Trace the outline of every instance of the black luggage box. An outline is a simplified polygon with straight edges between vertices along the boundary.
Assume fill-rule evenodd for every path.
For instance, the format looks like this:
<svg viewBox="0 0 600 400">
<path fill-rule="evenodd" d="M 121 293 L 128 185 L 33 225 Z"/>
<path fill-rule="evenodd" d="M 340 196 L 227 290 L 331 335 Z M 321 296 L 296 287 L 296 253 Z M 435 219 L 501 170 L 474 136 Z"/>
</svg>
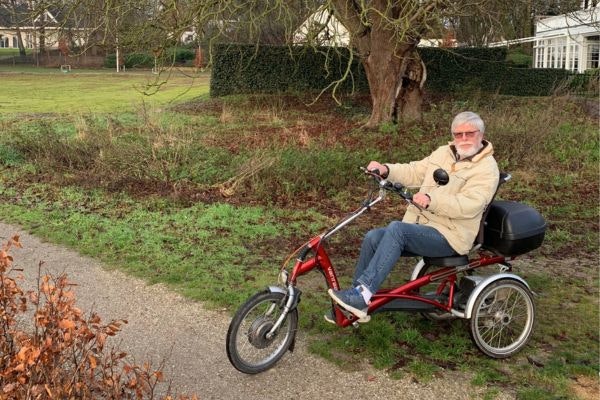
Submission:
<svg viewBox="0 0 600 400">
<path fill-rule="evenodd" d="M 504 256 L 515 256 L 529 252 L 539 247 L 542 243 L 544 238 L 546 227 L 546 223 L 543 217 L 534 209 L 524 204 L 510 201 L 494 201 L 491 205 L 485 221 L 484 232 L 483 248 L 487 249 Z"/>
</svg>

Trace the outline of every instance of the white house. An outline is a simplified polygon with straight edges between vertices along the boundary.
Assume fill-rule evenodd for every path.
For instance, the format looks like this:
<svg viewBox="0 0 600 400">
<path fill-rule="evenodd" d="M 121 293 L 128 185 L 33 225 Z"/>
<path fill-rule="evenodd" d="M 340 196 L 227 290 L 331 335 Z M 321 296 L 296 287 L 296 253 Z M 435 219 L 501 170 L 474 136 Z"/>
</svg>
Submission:
<svg viewBox="0 0 600 400">
<path fill-rule="evenodd" d="M 331 12 L 324 4 L 315 12 L 308 17 L 295 31 L 293 39 L 294 43 L 299 44 L 311 44 L 325 46 L 347 46 L 350 40 L 350 36 L 348 31 Z"/>
<path fill-rule="evenodd" d="M 583 72 L 588 69 L 599 68 L 600 54 L 600 7 L 597 1 L 583 0 L 581 11 L 540 19 L 536 23 L 535 37 L 533 38 L 534 46 L 534 68 L 553 68 L 566 69 L 576 72 Z"/>
<path fill-rule="evenodd" d="M 18 48 L 18 39 L 16 27 L 19 26 L 24 47 L 29 49 L 39 47 L 40 39 L 39 31 L 41 23 L 39 16 L 32 20 L 29 17 L 30 12 L 26 3 L 18 2 L 14 14 L 11 5 L 0 3 L 0 48 Z M 51 10 L 45 10 L 45 44 L 47 49 L 54 49 L 59 47 L 60 35 L 60 24 L 55 13 Z M 76 41 L 81 45 L 81 40 Z"/>
<path fill-rule="evenodd" d="M 322 5 L 319 9 L 307 18 L 294 33 L 293 40 L 295 44 L 311 44 L 325 46 L 348 46 L 350 40 L 350 36 L 348 31 L 326 6 Z M 457 43 L 453 36 L 447 38 L 439 39 L 421 39 L 418 46 L 423 47 L 456 47 Z"/>
</svg>

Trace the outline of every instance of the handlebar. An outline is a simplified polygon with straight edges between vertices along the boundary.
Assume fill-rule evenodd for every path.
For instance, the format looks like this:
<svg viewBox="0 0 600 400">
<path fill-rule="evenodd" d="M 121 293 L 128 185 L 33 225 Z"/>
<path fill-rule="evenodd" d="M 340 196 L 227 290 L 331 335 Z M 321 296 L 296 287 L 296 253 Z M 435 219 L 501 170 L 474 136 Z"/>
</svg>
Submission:
<svg viewBox="0 0 600 400">
<path fill-rule="evenodd" d="M 420 209 L 422 209 L 420 206 L 412 202 L 412 194 L 408 192 L 406 187 L 399 183 L 392 183 L 383 178 L 378 170 L 368 170 L 363 167 L 359 167 L 365 174 L 371 176 L 377 184 L 379 188 L 379 195 L 375 197 L 373 190 L 369 195 L 361 207 L 339 222 L 327 231 L 319 235 L 321 241 L 326 239 L 371 208 L 371 207 L 384 199 L 386 191 L 390 191 L 396 193 L 408 202 Z"/>
<path fill-rule="evenodd" d="M 397 194 L 412 204 L 420 208 L 419 206 L 412 202 L 412 193 L 408 192 L 407 188 L 405 186 L 398 182 L 393 183 L 382 177 L 378 169 L 369 170 L 363 167 L 359 167 L 365 174 L 371 176 L 378 184 L 380 189 L 383 190 L 393 192 Z"/>
</svg>

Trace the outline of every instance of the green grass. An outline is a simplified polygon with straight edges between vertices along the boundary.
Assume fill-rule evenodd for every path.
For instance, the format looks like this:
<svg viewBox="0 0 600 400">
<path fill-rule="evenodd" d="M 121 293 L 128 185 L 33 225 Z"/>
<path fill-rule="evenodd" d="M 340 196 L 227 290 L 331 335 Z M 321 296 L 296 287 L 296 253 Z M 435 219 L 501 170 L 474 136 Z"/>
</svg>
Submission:
<svg viewBox="0 0 600 400">
<path fill-rule="evenodd" d="M 456 112 L 468 108 L 482 113 L 500 165 L 515 178 L 501 190 L 500 198 L 527 202 L 540 210 L 550 225 L 545 242 L 516 272 L 525 277 L 537 295 L 538 321 L 532 341 L 524 351 L 511 359 L 498 361 L 481 355 L 470 341 L 466 323 L 437 324 L 413 314 L 381 313 L 358 329 L 340 329 L 325 322 L 321 316 L 330 303 L 320 274 L 301 276 L 300 328 L 309 333 L 309 349 L 345 369 L 357 368 L 364 358 L 393 377 L 411 376 L 425 382 L 449 370 L 462 372 L 471 383 L 485 387 L 487 399 L 508 388 L 520 398 L 574 398 L 571 386 L 577 376 L 598 376 L 598 286 L 596 261 L 598 252 L 598 138 L 596 122 L 585 116 L 575 104 L 563 98 L 525 99 L 496 96 L 440 100 L 430 106 L 422 123 L 401 129 L 389 123 L 376 131 L 359 129 L 368 109 L 360 99 L 347 98 L 341 107 L 324 100 L 310 107 L 293 96 L 234 96 L 217 100 L 207 98 L 207 75 L 195 81 L 193 89 L 177 97 L 190 83 L 183 75 L 170 81 L 157 96 L 144 97 L 134 88 L 149 77 L 142 74 L 113 74 L 107 71 L 66 74 L 40 70 L 0 74 L 11 95 L 0 94 L 0 214 L 3 221 L 18 223 L 38 235 L 73 248 L 152 282 L 164 282 L 188 297 L 233 310 L 256 290 L 275 283 L 278 269 L 289 252 L 359 205 L 369 186 L 356 169 L 372 159 L 406 161 L 417 158 L 448 141 L 448 123 Z M 402 205 L 390 200 L 330 240 L 331 255 L 343 285 L 349 283 L 363 232 L 402 215 Z M 403 282 L 413 262 L 406 260 L 391 279 Z M 43 93 L 47 101 L 26 93 L 31 91 Z M 52 80 L 61 89 L 48 92 Z M 542 366 L 535 366 L 529 359 L 541 360 Z"/>
<path fill-rule="evenodd" d="M 20 54 L 18 48 L 0 48 L 0 57 L 5 56 L 17 56 Z M 31 53 L 31 49 L 26 49 L 26 54 L 30 54 Z"/>
<path fill-rule="evenodd" d="M 25 191 L 18 203 L 1 202 L 0 209 L 3 220 L 21 224 L 35 234 L 55 242 L 76 248 L 83 253 L 147 279 L 151 283 L 162 282 L 170 285 L 192 298 L 210 300 L 214 305 L 225 306 L 241 303 L 255 290 L 273 282 L 280 260 L 266 258 L 252 251 L 257 245 L 274 242 L 283 235 L 290 234 L 291 230 L 319 223 L 318 215 L 290 213 L 284 210 L 255 207 L 236 207 L 222 203 L 207 205 L 201 203 L 188 207 L 177 208 L 159 199 L 141 204 L 125 195 L 113 196 L 96 191 L 92 192 L 70 187 L 48 196 L 52 189 L 43 185 L 32 185 Z M 11 187 L 0 185 L 0 198 L 9 199 L 14 192 Z"/>
<path fill-rule="evenodd" d="M 12 68 L 0 67 L 0 79 L 3 83 L 2 91 L 0 95 L 0 114 L 26 114 L 53 113 L 68 114 L 118 112 L 139 109 L 144 103 L 153 106 L 185 101 L 200 96 L 206 96 L 208 92 L 208 75 L 204 73 L 191 77 L 176 71 L 165 82 L 166 76 L 153 75 L 150 71 L 139 71 L 116 73 L 109 70 L 86 70 L 63 73 L 58 69 L 53 70 L 29 68 Z M 152 96 L 145 95 L 155 91 L 158 85 L 162 85 L 159 92 Z"/>
</svg>

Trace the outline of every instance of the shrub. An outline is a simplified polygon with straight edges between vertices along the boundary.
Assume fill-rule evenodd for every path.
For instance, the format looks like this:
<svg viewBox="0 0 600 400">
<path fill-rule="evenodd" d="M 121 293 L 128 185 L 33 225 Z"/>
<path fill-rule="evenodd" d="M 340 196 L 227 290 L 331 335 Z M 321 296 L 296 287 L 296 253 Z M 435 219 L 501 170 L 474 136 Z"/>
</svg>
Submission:
<svg viewBox="0 0 600 400">
<path fill-rule="evenodd" d="M 183 48 L 172 48 L 167 51 L 167 61 L 173 61 L 174 58 L 175 63 L 180 63 L 178 64 L 184 63 L 189 60 L 193 60 L 195 57 L 195 49 Z"/>
<path fill-rule="evenodd" d="M 164 379 L 161 370 L 153 370 L 149 362 L 141 366 L 127 363 L 126 358 L 127 354 L 113 349 L 108 351 L 106 345 L 108 338 L 117 335 L 124 320 L 114 320 L 105 324 L 97 314 L 86 317 L 75 305 L 75 298 L 66 275 L 55 277 L 49 275 L 38 277 L 40 284 L 37 290 L 25 292 L 12 275 L 10 248 L 21 247 L 19 239 L 16 235 L 1 247 L 0 252 L 0 383 L 3 399 L 152 399 L 157 385 Z M 32 307 L 34 328 L 31 332 L 20 329 L 19 323 L 24 320 L 30 307 Z M 194 398 L 179 396 L 181 400 Z M 167 394 L 164 400 L 173 398 Z"/>
<path fill-rule="evenodd" d="M 292 47 L 280 46 L 218 45 L 215 49 L 211 80 L 210 95 L 214 97 L 233 94 L 290 92 L 323 90 L 342 78 L 348 69 L 348 78 L 335 88 L 342 92 L 368 92 L 368 84 L 364 70 L 357 58 L 353 59 L 348 68 L 350 54 L 347 48 L 319 47 L 315 48 L 298 46 Z M 522 57 L 511 56 L 511 62 L 506 62 L 507 48 L 417 48 L 427 68 L 426 88 L 434 92 L 464 92 L 465 88 L 508 95 L 527 96 L 546 96 L 554 94 L 556 88 L 565 85 L 572 74 L 568 71 L 560 69 L 530 69 L 521 67 L 529 63 L 527 54 Z"/>
<path fill-rule="evenodd" d="M 322 90 L 338 80 L 345 74 L 350 54 L 346 48 L 319 47 L 315 48 L 298 46 L 294 47 L 281 46 L 217 45 L 214 52 L 214 62 L 212 70 L 210 92 L 211 96 L 220 96 L 237 93 L 271 93 L 292 91 Z M 351 64 L 349 78 L 342 83 L 338 90 L 349 92 L 354 90 L 366 91 L 368 87 L 362 66 L 356 60 Z"/>
</svg>

